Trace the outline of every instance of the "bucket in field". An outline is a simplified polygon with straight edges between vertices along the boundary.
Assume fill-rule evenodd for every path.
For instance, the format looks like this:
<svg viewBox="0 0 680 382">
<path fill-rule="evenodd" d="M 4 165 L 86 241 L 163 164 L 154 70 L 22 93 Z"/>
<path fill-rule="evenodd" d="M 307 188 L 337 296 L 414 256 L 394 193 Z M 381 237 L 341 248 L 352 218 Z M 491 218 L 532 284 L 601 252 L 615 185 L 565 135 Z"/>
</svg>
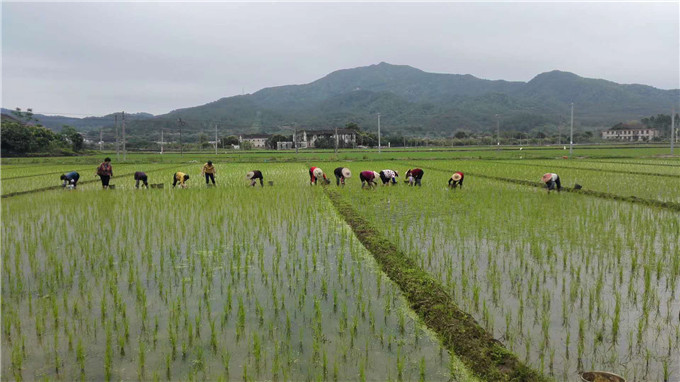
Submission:
<svg viewBox="0 0 680 382">
<path fill-rule="evenodd" d="M 268 185 L 271 186 L 275 185 L 274 184 L 274 181 L 268 181 Z"/>
<path fill-rule="evenodd" d="M 582 382 L 626 382 L 625 378 L 615 374 L 609 372 L 597 371 L 587 371 L 589 372 L 584 372 L 580 374 Z"/>
<path fill-rule="evenodd" d="M 579 190 L 583 188 L 582 187 L 580 184 L 575 184 L 574 187 L 575 190 Z"/>
<path fill-rule="evenodd" d="M 115 185 L 110 185 L 109 184 L 108 189 L 115 189 Z"/>
</svg>

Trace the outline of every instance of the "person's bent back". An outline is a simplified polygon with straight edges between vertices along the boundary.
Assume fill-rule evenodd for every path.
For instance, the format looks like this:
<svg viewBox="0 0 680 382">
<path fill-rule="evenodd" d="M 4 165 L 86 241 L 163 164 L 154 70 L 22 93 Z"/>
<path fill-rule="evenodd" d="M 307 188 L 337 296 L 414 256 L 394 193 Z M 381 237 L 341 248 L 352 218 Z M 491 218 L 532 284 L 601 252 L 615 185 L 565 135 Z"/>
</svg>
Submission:
<svg viewBox="0 0 680 382">
<path fill-rule="evenodd" d="M 148 178 L 146 174 L 143 172 L 139 171 L 134 173 L 134 178 L 136 182 L 134 187 L 139 188 L 140 184 L 140 182 L 142 182 L 144 187 L 148 188 Z"/>
<path fill-rule="evenodd" d="M 173 177 L 173 188 L 179 183 L 181 188 L 186 188 L 186 186 L 185 182 L 189 179 L 189 175 L 181 172 L 176 172 Z"/>
</svg>

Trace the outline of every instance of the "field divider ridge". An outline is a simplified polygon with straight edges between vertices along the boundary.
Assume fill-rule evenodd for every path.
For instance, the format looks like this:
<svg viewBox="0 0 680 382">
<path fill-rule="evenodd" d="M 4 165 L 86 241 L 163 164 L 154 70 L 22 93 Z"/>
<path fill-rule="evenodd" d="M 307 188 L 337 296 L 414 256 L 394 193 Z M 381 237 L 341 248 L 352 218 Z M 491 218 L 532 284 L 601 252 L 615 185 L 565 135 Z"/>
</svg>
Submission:
<svg viewBox="0 0 680 382">
<path fill-rule="evenodd" d="M 359 240 L 373 256 L 387 276 L 398 285 L 410 306 L 429 328 L 437 334 L 446 348 L 453 353 L 480 378 L 491 381 L 547 381 L 544 376 L 523 363 L 498 340 L 480 326 L 471 315 L 461 310 L 439 282 L 420 267 L 383 236 L 336 191 L 325 187 L 324 191 L 340 215 L 351 228 Z"/>
<path fill-rule="evenodd" d="M 5 194 L 1 194 L 0 198 L 7 198 L 17 196 L 44 191 L 56 190 L 62 188 L 61 184 L 55 186 L 51 186 L 34 189 L 21 191 L 12 192 Z M 147 171 L 145 172 L 149 173 L 166 170 L 176 166 L 170 166 Z M 98 182 L 101 180 L 95 179 L 91 180 L 87 180 L 77 183 L 80 184 L 89 184 Z M 116 178 L 125 176 L 134 175 L 134 171 L 129 173 L 125 173 L 121 175 L 116 177 Z"/>
<path fill-rule="evenodd" d="M 579 170 L 599 172 L 608 173 L 616 173 L 630 175 L 654 176 L 663 177 L 680 178 L 680 174 L 670 174 L 652 173 L 648 173 L 636 171 L 628 171 L 612 169 L 598 169 L 586 167 L 576 167 L 556 165 L 551 165 L 550 168 L 556 168 L 572 170 Z M 519 163 L 513 162 L 512 165 L 515 165 L 531 167 L 540 167 L 545 168 L 545 165 L 528 163 Z M 488 163 L 494 163 L 507 165 L 509 164 L 502 161 L 492 160 L 485 160 L 481 160 Z"/>
<path fill-rule="evenodd" d="M 666 202 L 655 199 L 640 198 L 635 196 L 627 196 L 592 190 L 577 189 L 566 186 L 562 186 L 561 191 L 613 200 L 627 202 L 661 208 L 680 212 L 680 203 L 670 202 Z M 476 173 L 466 172 L 465 174 L 477 177 L 500 181 L 534 187 L 541 188 L 545 186 L 544 183 L 540 182 L 481 174 Z M 448 171 L 440 168 L 425 166 L 420 166 L 420 168 L 445 172 Z"/>
</svg>

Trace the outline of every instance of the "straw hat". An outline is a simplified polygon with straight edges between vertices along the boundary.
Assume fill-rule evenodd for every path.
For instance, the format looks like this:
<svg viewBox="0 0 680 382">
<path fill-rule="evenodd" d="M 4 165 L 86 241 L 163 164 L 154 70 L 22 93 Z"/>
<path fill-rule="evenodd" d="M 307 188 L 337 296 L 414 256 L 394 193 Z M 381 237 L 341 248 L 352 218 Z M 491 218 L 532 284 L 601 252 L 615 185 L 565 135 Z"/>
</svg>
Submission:
<svg viewBox="0 0 680 382">
<path fill-rule="evenodd" d="M 542 176 L 542 182 L 546 183 L 550 181 L 552 179 L 552 175 L 551 173 L 547 173 Z"/>
<path fill-rule="evenodd" d="M 254 173 L 252 170 L 250 173 L 249 171 L 246 175 L 246 179 L 250 180 L 251 179 L 253 178 L 254 174 Z"/>
<path fill-rule="evenodd" d="M 380 176 L 378 172 L 373 171 L 373 173 L 375 178 L 379 178 Z"/>
<path fill-rule="evenodd" d="M 348 178 L 350 178 L 352 174 L 351 175 L 351 171 L 347 168 L 343 168 L 341 171 L 343 175 L 343 177 Z"/>
<path fill-rule="evenodd" d="M 320 178 L 323 177 L 323 172 L 320 168 L 316 168 L 313 172 L 313 174 L 316 178 Z"/>
<path fill-rule="evenodd" d="M 451 178 L 455 181 L 459 181 L 462 178 L 460 174 L 458 173 L 454 173 Z"/>
</svg>

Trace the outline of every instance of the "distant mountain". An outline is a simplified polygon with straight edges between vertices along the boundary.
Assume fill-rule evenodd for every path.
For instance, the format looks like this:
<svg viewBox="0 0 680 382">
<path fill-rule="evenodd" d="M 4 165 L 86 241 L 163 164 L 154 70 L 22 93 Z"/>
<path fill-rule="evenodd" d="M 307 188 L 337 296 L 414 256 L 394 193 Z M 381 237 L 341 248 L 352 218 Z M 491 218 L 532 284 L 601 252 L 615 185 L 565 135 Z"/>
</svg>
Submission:
<svg viewBox="0 0 680 382">
<path fill-rule="evenodd" d="M 424 136 L 451 136 L 456 130 L 487 131 L 495 130 L 497 113 L 503 130 L 526 131 L 568 122 L 572 101 L 576 126 L 611 126 L 617 123 L 669 112 L 672 105 L 678 105 L 680 90 L 663 90 L 643 85 L 624 85 L 604 80 L 584 78 L 572 73 L 555 71 L 540 74 L 528 82 L 491 81 L 469 75 L 430 73 L 405 65 L 392 65 L 384 62 L 376 65 L 339 70 L 308 84 L 266 88 L 252 94 L 223 98 L 204 105 L 180 109 L 155 117 L 146 114 L 127 119 L 130 135 L 157 140 L 162 128 L 169 140 L 178 134 L 181 119 L 186 140 L 195 140 L 200 132 L 212 135 L 216 124 L 220 135 L 239 133 L 282 132 L 282 126 L 296 125 L 302 128 L 324 128 L 344 125 L 349 122 L 356 122 L 365 130 L 377 130 L 377 113 L 381 113 L 381 121 L 385 132 Z M 109 115 L 100 119 L 54 120 L 56 125 L 69 124 L 76 127 L 93 128 L 112 122 Z M 41 118 L 44 125 L 52 124 L 54 117 Z"/>
<path fill-rule="evenodd" d="M 568 72 L 553 71 L 540 74 L 528 82 L 491 81 L 468 75 L 428 73 L 409 66 L 383 63 L 375 65 L 337 71 L 308 84 L 266 88 L 249 95 L 224 98 L 205 105 L 177 110 L 156 118 L 172 120 L 180 118 L 198 125 L 207 120 L 219 121 L 219 125 L 228 131 L 263 132 L 277 131 L 279 126 L 295 123 L 299 126 L 320 127 L 341 126 L 348 122 L 356 122 L 365 129 L 376 130 L 376 114 L 381 112 L 381 120 L 387 131 L 405 133 L 414 132 L 430 136 L 449 135 L 460 129 L 475 131 L 495 129 L 497 113 L 503 127 L 523 131 L 546 125 L 553 125 L 567 121 L 570 113 L 570 103 L 575 103 L 575 124 L 587 126 L 610 126 L 619 122 L 669 112 L 670 107 L 680 99 L 680 90 L 662 90 L 643 85 L 623 85 L 604 80 L 584 78 Z M 147 122 L 139 122 L 140 127 Z"/>
<path fill-rule="evenodd" d="M 86 131 L 111 126 L 115 124 L 115 114 L 111 114 L 99 117 L 88 117 L 80 118 L 61 116 L 51 116 L 39 114 L 34 114 L 33 117 L 37 119 L 39 124 L 58 132 L 65 125 L 72 126 L 81 131 Z M 154 115 L 147 113 L 137 113 L 127 114 L 126 112 L 125 117 L 128 121 L 149 119 L 154 117 Z M 2 114 L 12 116 L 12 110 L 2 108 Z M 118 113 L 118 118 L 121 118 L 120 113 Z"/>
</svg>

